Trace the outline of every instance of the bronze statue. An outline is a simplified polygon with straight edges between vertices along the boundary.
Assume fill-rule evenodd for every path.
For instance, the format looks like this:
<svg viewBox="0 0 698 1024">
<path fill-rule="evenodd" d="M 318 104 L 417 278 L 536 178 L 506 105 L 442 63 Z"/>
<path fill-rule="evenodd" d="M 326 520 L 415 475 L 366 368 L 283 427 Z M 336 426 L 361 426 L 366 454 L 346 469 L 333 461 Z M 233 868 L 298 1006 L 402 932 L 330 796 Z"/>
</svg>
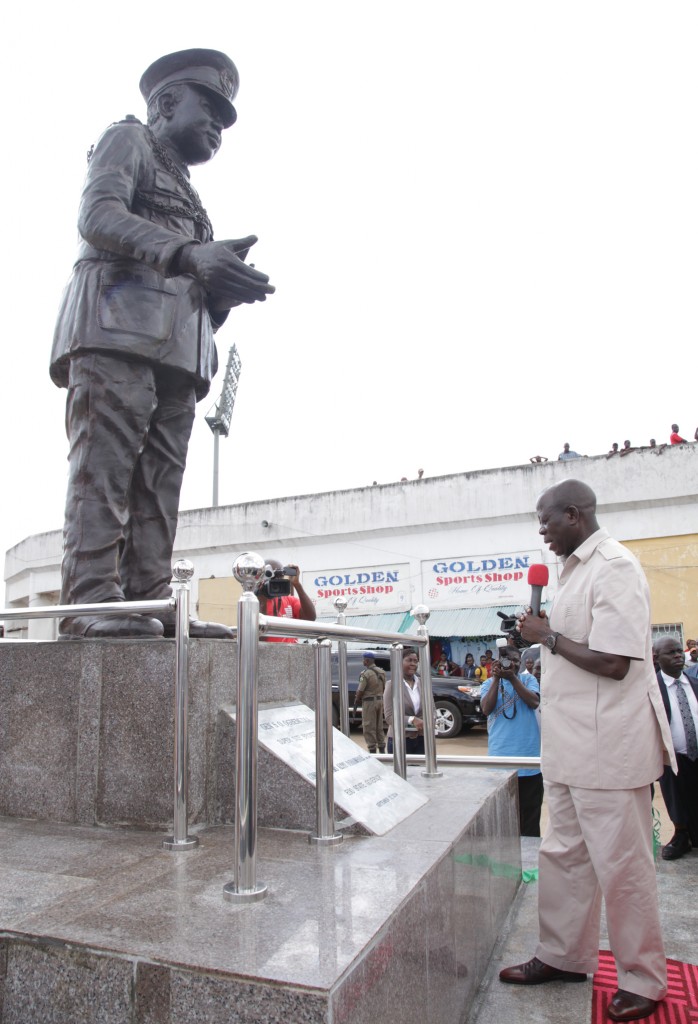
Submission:
<svg viewBox="0 0 698 1024">
<path fill-rule="evenodd" d="M 210 221 L 189 179 L 188 167 L 210 160 L 220 148 L 222 132 L 236 121 L 237 68 L 226 55 L 215 50 L 193 49 L 162 56 L 144 72 L 139 85 L 147 106 L 147 126 L 131 115 L 108 128 L 91 152 L 79 212 L 80 249 L 58 316 L 51 361 L 51 377 L 58 386 L 68 388 L 66 423 L 70 446 L 62 573 L 61 604 L 163 599 L 170 596 L 171 563 L 180 493 L 196 402 L 205 396 L 218 366 L 213 334 L 236 304 L 262 301 L 274 291 L 267 276 L 243 262 L 257 237 L 214 242 Z M 74 617 L 61 620 L 62 637 L 155 637 L 174 634 L 174 618 L 127 614 L 117 617 Z M 193 621 L 191 636 L 231 637 L 228 626 Z"/>
</svg>

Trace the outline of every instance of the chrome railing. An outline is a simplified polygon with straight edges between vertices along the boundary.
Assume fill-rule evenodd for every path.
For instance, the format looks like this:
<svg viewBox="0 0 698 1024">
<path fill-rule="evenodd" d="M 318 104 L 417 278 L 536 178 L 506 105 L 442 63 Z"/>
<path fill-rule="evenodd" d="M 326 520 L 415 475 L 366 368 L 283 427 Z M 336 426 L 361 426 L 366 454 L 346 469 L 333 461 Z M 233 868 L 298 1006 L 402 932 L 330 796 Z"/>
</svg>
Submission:
<svg viewBox="0 0 698 1024">
<path fill-rule="evenodd" d="M 263 898 L 267 890 L 256 881 L 256 791 L 256 769 L 258 750 L 256 719 L 246 710 L 250 701 L 256 705 L 256 656 L 251 656 L 247 648 L 257 648 L 259 640 L 269 636 L 310 640 L 316 644 L 316 684 L 315 737 L 316 769 L 316 831 L 308 840 L 323 845 L 340 843 L 343 836 L 335 831 L 333 780 L 334 766 L 331 703 L 331 641 L 336 640 L 346 646 L 340 649 L 340 663 L 345 656 L 347 640 L 391 644 L 391 673 L 394 680 L 402 681 L 402 645 L 407 642 L 425 652 L 428 666 L 428 634 L 423 624 L 417 636 L 347 626 L 342 623 L 321 623 L 283 617 L 259 615 L 257 598 L 254 592 L 263 576 L 264 563 L 260 556 L 251 551 L 238 556 L 234 566 L 234 574 L 243 587 L 238 616 L 238 673 L 237 714 L 235 847 L 236 855 L 234 880 L 224 886 L 225 898 L 246 900 Z M 394 770 L 404 778 L 406 774 L 404 710 L 393 715 Z M 423 716 L 428 723 L 435 719 L 430 681 L 422 692 Z M 437 776 L 435 745 L 433 741 L 427 749 L 425 775 Z M 243 626 L 242 611 L 248 606 L 253 607 L 257 630 L 252 626 Z M 392 698 L 399 703 L 404 697 L 402 685 L 394 685 Z M 344 609 L 337 608 L 340 619 Z M 423 608 L 425 620 L 429 613 Z"/>
<path fill-rule="evenodd" d="M 436 779 L 442 775 L 437 766 L 434 728 L 424 728 L 425 755 L 406 754 L 402 655 L 405 643 L 419 650 L 422 716 L 426 724 L 435 721 L 427 629 L 428 609 L 420 604 L 411 613 L 419 624 L 417 635 L 387 632 L 347 626 L 337 601 L 338 622 L 320 623 L 261 615 L 255 591 L 265 569 L 261 557 L 248 551 L 237 559 L 233 571 L 244 589 L 238 603 L 237 654 L 235 860 L 233 881 L 224 886 L 224 896 L 231 901 L 254 901 L 264 898 L 268 889 L 256 879 L 258 725 L 258 657 L 259 641 L 271 636 L 310 640 L 315 647 L 316 832 L 308 837 L 313 844 L 332 845 L 342 841 L 342 834 L 335 831 L 333 776 L 331 641 L 338 641 L 340 684 L 340 723 L 345 734 L 349 733 L 346 642 L 382 643 L 390 646 L 393 712 L 393 755 L 373 755 L 382 762 L 392 762 L 395 773 L 406 779 L 407 762 L 424 766 L 423 776 Z M 0 610 L 0 620 L 122 615 L 126 613 L 152 613 L 175 610 L 175 730 L 174 753 L 174 833 L 162 841 L 167 850 L 189 850 L 198 845 L 198 838 L 188 835 L 188 702 L 190 581 L 194 572 L 191 562 L 182 558 L 173 566 L 174 590 L 172 598 L 156 601 L 122 602 L 51 606 Z M 512 768 L 540 766 L 540 758 L 441 756 L 442 763 Z"/>
<path fill-rule="evenodd" d="M 344 735 L 350 736 L 348 676 L 347 671 L 347 640 L 339 640 L 337 644 L 338 650 L 338 681 L 340 728 Z M 346 625 L 346 615 L 347 599 L 339 595 L 334 602 L 334 606 L 337 612 L 337 625 Z"/>
</svg>

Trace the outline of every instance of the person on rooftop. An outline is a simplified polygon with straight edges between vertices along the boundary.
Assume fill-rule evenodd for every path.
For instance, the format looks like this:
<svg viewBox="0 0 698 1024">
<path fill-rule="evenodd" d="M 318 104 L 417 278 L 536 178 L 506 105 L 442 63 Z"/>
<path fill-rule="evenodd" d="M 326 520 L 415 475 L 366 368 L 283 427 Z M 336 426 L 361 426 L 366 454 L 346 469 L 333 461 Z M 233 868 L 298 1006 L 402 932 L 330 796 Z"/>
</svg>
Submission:
<svg viewBox="0 0 698 1024">
<path fill-rule="evenodd" d="M 575 451 L 571 450 L 568 442 L 565 442 L 563 446 L 563 451 L 559 455 L 557 459 L 562 461 L 574 459 L 581 458 L 581 455 Z"/>
</svg>

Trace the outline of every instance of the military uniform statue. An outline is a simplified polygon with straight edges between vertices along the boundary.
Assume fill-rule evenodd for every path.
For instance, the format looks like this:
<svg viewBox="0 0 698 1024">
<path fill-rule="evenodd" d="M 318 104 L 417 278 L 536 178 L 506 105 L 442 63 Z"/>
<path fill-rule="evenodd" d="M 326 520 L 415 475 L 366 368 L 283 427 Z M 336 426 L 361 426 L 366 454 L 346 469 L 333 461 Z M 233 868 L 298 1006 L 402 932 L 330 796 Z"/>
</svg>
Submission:
<svg viewBox="0 0 698 1024">
<path fill-rule="evenodd" d="M 139 85 L 147 106 L 147 126 L 131 116 L 107 129 L 91 152 L 79 213 L 80 250 L 64 294 L 55 333 L 50 372 L 55 384 L 68 389 L 66 422 L 70 448 L 62 572 L 61 604 L 163 599 L 170 596 L 171 565 L 181 487 L 196 402 L 205 396 L 218 366 L 213 334 L 236 304 L 262 301 L 274 290 L 266 276 L 244 262 L 255 237 L 214 242 L 210 221 L 189 179 L 189 166 L 209 161 L 221 146 L 222 132 L 236 121 L 237 68 L 226 55 L 214 50 L 192 49 L 163 56 L 146 70 Z M 174 634 L 174 616 L 125 615 L 114 617 L 77 616 L 61 620 L 62 637 L 154 637 Z M 191 622 L 192 636 L 228 638 L 233 633 L 222 624 Z"/>
</svg>

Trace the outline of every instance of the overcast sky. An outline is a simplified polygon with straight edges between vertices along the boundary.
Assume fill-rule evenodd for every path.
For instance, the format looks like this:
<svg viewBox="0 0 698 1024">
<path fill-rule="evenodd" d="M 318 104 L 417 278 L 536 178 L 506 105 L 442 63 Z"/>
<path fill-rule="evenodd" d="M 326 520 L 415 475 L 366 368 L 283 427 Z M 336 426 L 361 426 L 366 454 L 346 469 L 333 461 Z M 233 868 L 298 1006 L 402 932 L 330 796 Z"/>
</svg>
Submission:
<svg viewBox="0 0 698 1024">
<path fill-rule="evenodd" d="M 229 439 L 221 442 L 220 504 L 414 478 L 421 466 L 428 476 L 527 462 L 536 453 L 556 458 L 566 440 L 581 454 L 600 454 L 614 442 L 667 441 L 674 420 L 689 439 L 698 425 L 696 362 L 698 315 L 698 4 L 668 0 L 478 0 L 355 0 L 350 4 L 308 1 L 82 4 L 69 2 L 45 8 L 17 4 L 7 16 L 2 72 L 4 107 L 4 369 L 0 407 L 4 460 L 0 553 L 30 534 L 61 527 L 66 475 L 65 395 L 48 380 L 48 360 L 56 311 L 76 248 L 76 215 L 88 148 L 108 124 L 130 113 L 145 117 L 137 81 L 157 56 L 193 45 L 227 51 L 240 69 L 239 117 L 214 162 L 191 173 L 219 238 L 259 235 L 253 259 L 278 288 L 266 303 L 234 311 L 217 337 L 222 368 L 235 342 L 244 365 Z M 213 438 L 203 418 L 220 393 L 222 371 L 199 409 L 182 496 L 183 510 L 211 504 Z"/>
</svg>

